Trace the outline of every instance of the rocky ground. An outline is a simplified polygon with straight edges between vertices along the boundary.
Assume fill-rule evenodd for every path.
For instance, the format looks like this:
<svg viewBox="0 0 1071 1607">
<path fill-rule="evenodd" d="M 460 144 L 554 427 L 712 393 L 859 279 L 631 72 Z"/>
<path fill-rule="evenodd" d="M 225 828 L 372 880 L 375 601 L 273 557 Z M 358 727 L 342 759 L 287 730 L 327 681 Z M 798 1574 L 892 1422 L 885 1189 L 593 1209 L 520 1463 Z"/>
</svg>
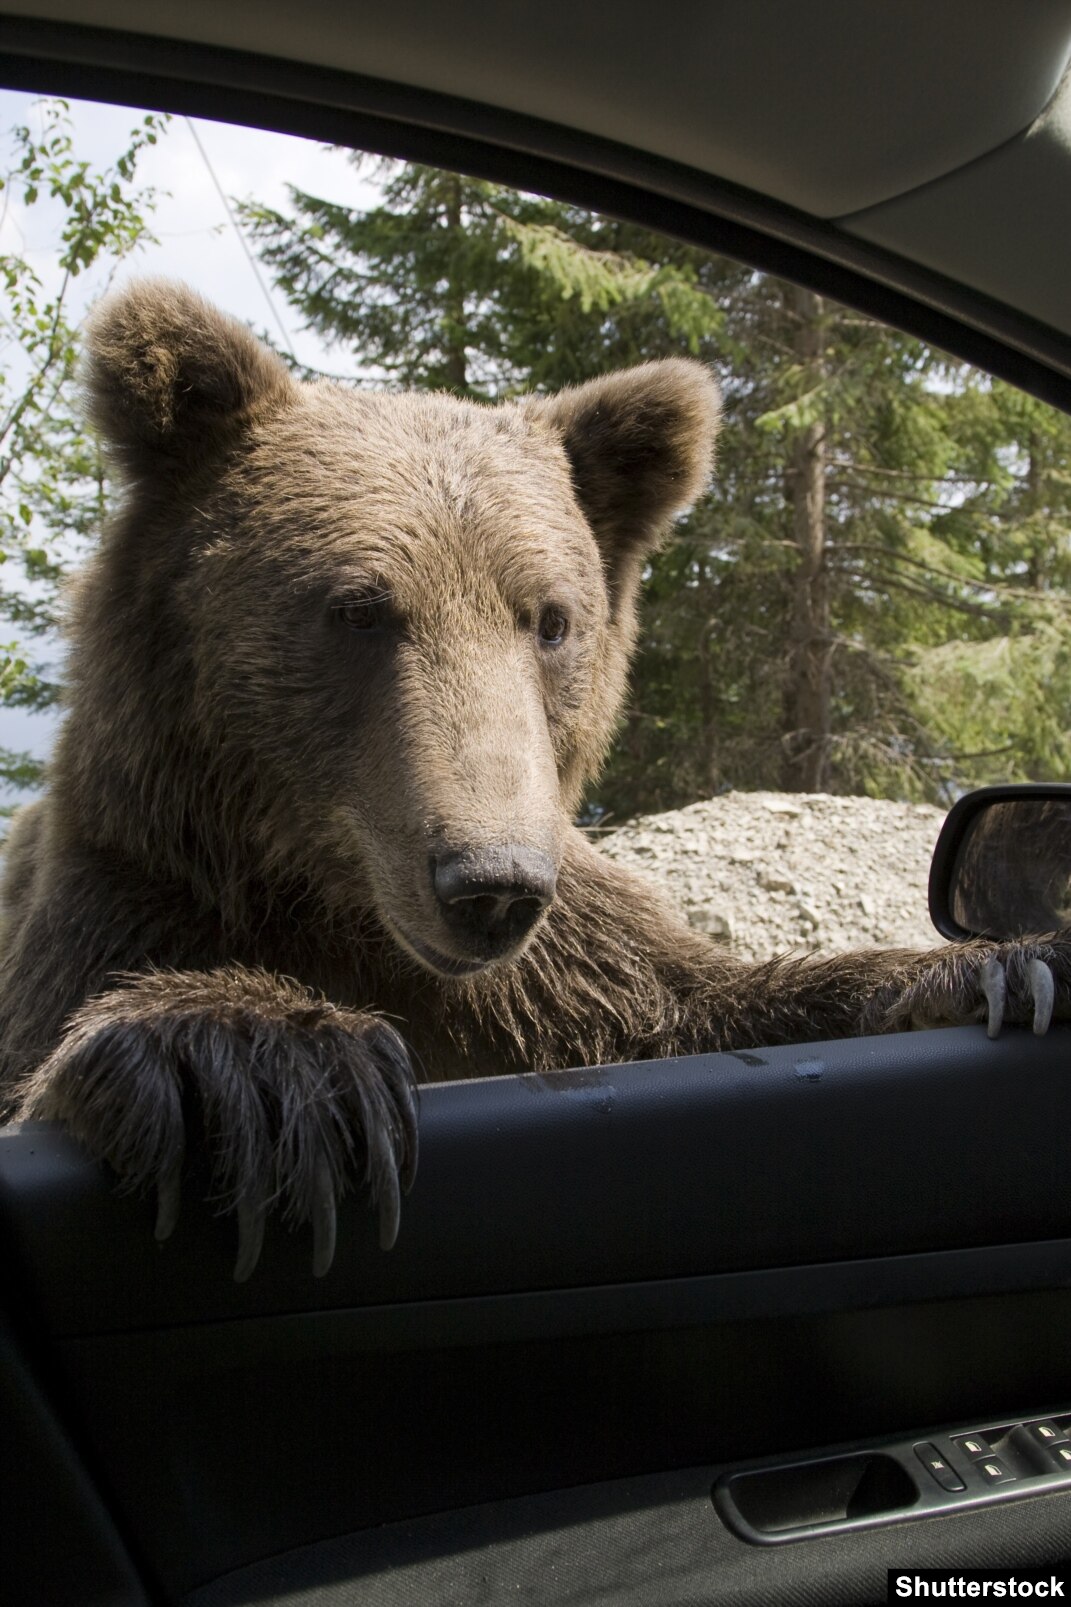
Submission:
<svg viewBox="0 0 1071 1607">
<path fill-rule="evenodd" d="M 835 950 L 866 945 L 928 947 L 941 941 L 928 919 L 926 887 L 931 853 L 944 815 L 939 808 L 858 797 L 758 792 L 726 794 L 673 812 L 641 818 L 596 838 L 603 852 L 654 879 L 693 926 L 726 943 L 743 958 L 758 959 L 790 951 Z"/>
</svg>

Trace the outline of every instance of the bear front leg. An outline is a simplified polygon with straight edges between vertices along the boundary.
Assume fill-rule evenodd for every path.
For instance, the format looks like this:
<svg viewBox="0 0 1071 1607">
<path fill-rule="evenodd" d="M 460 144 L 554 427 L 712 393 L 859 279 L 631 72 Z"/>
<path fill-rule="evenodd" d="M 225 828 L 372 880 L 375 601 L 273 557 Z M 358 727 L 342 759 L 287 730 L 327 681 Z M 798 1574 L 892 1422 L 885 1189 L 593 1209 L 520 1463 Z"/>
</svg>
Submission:
<svg viewBox="0 0 1071 1607">
<path fill-rule="evenodd" d="M 1046 936 L 1002 943 L 976 941 L 925 951 L 863 951 L 820 958 L 783 959 L 750 969 L 734 978 L 735 1021 L 747 1023 L 747 999 L 759 1000 L 755 1014 L 765 1043 L 799 1042 L 984 1022 L 991 1039 L 1007 1024 L 1028 1025 L 1039 1035 L 1047 1032 L 1053 1020 L 1071 1019 L 1071 931 Z M 743 1046 L 737 1033 L 729 1046 Z"/>
<path fill-rule="evenodd" d="M 216 1194 L 238 1217 L 240 1243 L 234 1278 L 248 1279 L 259 1257 L 267 1209 L 277 1201 L 290 1222 L 312 1222 L 314 1274 L 327 1272 L 334 1256 L 337 1202 L 355 1182 L 365 1185 L 378 1209 L 380 1243 L 389 1249 L 398 1234 L 401 1191 L 411 1187 L 417 1163 L 416 1089 L 407 1049 L 394 1029 L 373 1014 L 340 1008 L 294 983 L 260 971 L 231 967 L 204 973 L 163 971 L 123 978 L 123 985 L 88 1001 L 71 1017 L 56 1048 L 21 1086 L 17 1117 L 61 1120 L 95 1157 L 107 1161 L 130 1189 L 156 1187 L 158 1202 L 156 1237 L 165 1240 L 176 1225 L 187 1123 L 192 1117 L 205 1138 Z"/>
<path fill-rule="evenodd" d="M 1048 936 L 998 944 L 979 942 L 952 945 L 911 959 L 877 987 L 865 1013 L 864 1027 L 877 1032 L 985 1021 L 989 1038 L 997 1037 L 1006 1021 L 1030 1026 L 1037 1036 L 1046 1033 L 1053 1020 L 1071 1017 L 1071 931 Z"/>
<path fill-rule="evenodd" d="M 496 1060 L 489 1069 L 532 1070 L 847 1038 L 916 1028 L 984 1022 L 993 1037 L 1005 1022 L 1028 1024 L 1040 1034 L 1055 1020 L 1071 1019 L 1071 930 L 1002 944 L 984 941 L 948 945 L 928 951 L 858 951 L 822 957 L 796 956 L 746 963 L 691 929 L 661 902 L 652 886 L 573 838 L 560 879 L 564 892 L 519 963 L 458 990 L 460 1006 L 442 1023 L 463 1054 L 475 1054 L 479 1033 L 492 1040 Z"/>
</svg>

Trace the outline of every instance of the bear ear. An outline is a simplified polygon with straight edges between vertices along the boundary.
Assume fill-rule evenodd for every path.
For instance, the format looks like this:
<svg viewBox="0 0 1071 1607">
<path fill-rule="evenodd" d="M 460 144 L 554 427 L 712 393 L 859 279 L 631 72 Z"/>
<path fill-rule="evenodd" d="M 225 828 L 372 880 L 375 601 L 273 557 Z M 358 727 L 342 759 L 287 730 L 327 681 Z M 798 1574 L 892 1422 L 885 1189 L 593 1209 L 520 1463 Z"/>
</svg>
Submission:
<svg viewBox="0 0 1071 1607">
<path fill-rule="evenodd" d="M 671 358 L 614 374 L 528 404 L 537 417 L 557 429 L 570 463 L 575 494 L 600 546 L 614 607 L 638 587 L 644 558 L 662 541 L 673 515 L 688 507 L 702 491 L 711 471 L 721 406 L 719 389 L 709 371 L 696 361 Z"/>
<path fill-rule="evenodd" d="M 83 376 L 91 420 L 131 469 L 163 454 L 179 460 L 204 451 L 211 443 L 225 444 L 258 405 L 284 399 L 295 386 L 284 364 L 241 323 L 219 311 L 185 285 L 164 280 L 142 280 L 103 300 L 92 313 L 86 325 Z"/>
</svg>

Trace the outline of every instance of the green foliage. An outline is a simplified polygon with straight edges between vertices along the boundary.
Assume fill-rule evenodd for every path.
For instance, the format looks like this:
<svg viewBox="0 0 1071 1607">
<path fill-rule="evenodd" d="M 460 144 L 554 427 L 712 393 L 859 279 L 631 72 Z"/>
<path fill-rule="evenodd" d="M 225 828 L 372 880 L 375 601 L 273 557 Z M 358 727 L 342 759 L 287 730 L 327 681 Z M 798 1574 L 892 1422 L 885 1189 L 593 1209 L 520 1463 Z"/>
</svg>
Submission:
<svg viewBox="0 0 1071 1607">
<path fill-rule="evenodd" d="M 57 591 L 65 571 L 99 527 L 104 505 L 104 476 L 97 443 L 82 424 L 76 396 L 77 327 L 71 305 L 73 282 L 92 269 L 107 276 L 150 236 L 146 221 L 155 201 L 152 189 L 134 187 L 140 153 L 155 143 L 168 120 L 149 114 L 140 121 L 114 162 L 100 170 L 77 156 L 67 104 L 56 100 L 40 103 L 41 131 L 24 124 L 10 131 L 7 170 L 0 180 L 5 216 L 13 198 L 55 219 L 55 267 L 46 277 L 36 269 L 29 253 L 0 253 L 0 277 L 5 293 L 0 309 L 0 561 L 13 567 L 0 591 L 0 615 L 16 628 L 20 638 L 0 653 L 0 701 L 37 710 L 55 703 L 59 691 L 50 674 L 34 661 L 26 640 L 47 638 L 57 625 Z M 40 766 L 27 756 L 0 751 L 0 781 L 22 789 L 39 781 Z"/>
<path fill-rule="evenodd" d="M 371 165 L 382 183 L 382 204 L 362 213 L 291 188 L 292 217 L 249 200 L 238 209 L 274 279 L 311 328 L 329 343 L 347 348 L 374 380 L 412 387 L 445 388 L 484 400 L 534 385 L 547 388 L 590 375 L 594 365 L 629 342 L 629 332 L 654 320 L 677 349 L 698 352 L 724 317 L 687 260 L 653 263 L 633 253 L 620 228 L 573 209 L 484 181 L 412 165 L 378 162 Z M 601 366 L 616 367 L 629 358 L 618 355 Z M 648 342 L 632 339 L 637 354 Z"/>
<path fill-rule="evenodd" d="M 506 236 L 515 242 L 521 262 L 545 282 L 538 288 L 545 297 L 548 283 L 552 294 L 566 303 L 575 297 L 582 314 L 605 313 L 651 301 L 660 308 L 669 336 L 683 341 L 692 353 L 697 355 L 704 341 L 721 328 L 725 320 L 712 297 L 698 286 L 695 275 L 686 265 L 652 264 L 623 251 L 585 243 L 555 224 L 525 221 L 501 214 Z"/>
<path fill-rule="evenodd" d="M 1010 782 L 1071 775 L 1071 731 L 1067 714 L 1071 706 L 1071 638 L 1063 615 L 1045 619 L 1034 616 L 1027 631 L 972 641 L 957 640 L 920 652 L 908 673 L 920 710 L 934 729 L 946 731 L 957 747 L 957 770 L 963 781 L 982 784 L 996 773 Z"/>
<path fill-rule="evenodd" d="M 716 256 L 579 209 L 422 167 L 383 163 L 382 204 L 363 214 L 292 191 L 293 214 L 244 209 L 263 258 L 308 324 L 368 366 L 364 377 L 491 398 L 524 387 L 551 388 L 654 357 L 689 352 L 718 367 L 727 409 L 716 484 L 645 578 L 645 634 L 621 739 L 592 805 L 615 816 L 681 804 L 724 788 L 816 784 L 829 789 L 942 800 L 967 784 L 1001 777 L 1066 775 L 1071 750 L 1067 599 L 1071 502 L 1071 423 L 1062 415 L 873 320 Z"/>
</svg>

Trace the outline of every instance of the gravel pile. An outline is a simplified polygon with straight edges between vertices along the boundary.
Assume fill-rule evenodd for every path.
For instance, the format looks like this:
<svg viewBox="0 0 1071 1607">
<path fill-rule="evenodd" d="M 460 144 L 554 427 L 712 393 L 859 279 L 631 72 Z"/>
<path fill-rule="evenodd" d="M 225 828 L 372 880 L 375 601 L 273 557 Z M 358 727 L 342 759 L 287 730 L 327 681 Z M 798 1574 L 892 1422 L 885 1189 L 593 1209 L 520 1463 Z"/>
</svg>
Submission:
<svg viewBox="0 0 1071 1607">
<path fill-rule="evenodd" d="M 928 919 L 926 887 L 931 854 L 944 816 L 940 808 L 858 797 L 759 792 L 731 793 L 672 812 L 641 818 L 595 838 L 604 854 L 654 879 L 687 921 L 750 960 L 791 951 L 825 951 L 868 946 L 930 947 L 941 941 Z"/>
</svg>

